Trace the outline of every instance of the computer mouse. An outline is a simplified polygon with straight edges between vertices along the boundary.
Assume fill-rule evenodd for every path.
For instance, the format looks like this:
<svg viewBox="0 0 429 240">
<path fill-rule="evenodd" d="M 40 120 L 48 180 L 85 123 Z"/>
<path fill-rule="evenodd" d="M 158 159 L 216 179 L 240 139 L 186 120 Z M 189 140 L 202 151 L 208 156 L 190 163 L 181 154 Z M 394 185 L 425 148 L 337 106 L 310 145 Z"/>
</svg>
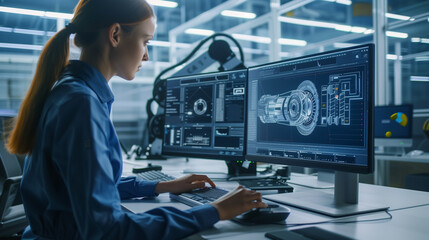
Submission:
<svg viewBox="0 0 429 240">
<path fill-rule="evenodd" d="M 411 151 L 406 155 L 411 156 L 419 156 L 423 154 L 425 152 L 421 150 L 413 150 Z"/>
<path fill-rule="evenodd" d="M 253 209 L 242 214 L 237 216 L 234 220 L 235 220 L 241 223 L 266 224 L 275 223 L 283 221 L 288 217 L 290 213 L 290 209 L 284 206 L 276 205 L 278 204 L 268 204 L 268 208 L 259 208 Z"/>
</svg>

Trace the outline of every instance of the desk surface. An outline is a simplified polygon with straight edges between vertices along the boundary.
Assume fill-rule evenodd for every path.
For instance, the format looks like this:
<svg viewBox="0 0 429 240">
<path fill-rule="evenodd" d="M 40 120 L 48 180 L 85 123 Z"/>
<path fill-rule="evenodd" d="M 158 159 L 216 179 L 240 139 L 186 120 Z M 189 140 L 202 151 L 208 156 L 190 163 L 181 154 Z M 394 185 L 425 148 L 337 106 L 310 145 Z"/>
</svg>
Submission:
<svg viewBox="0 0 429 240">
<path fill-rule="evenodd" d="M 424 154 L 416 156 L 403 155 L 397 156 L 398 155 L 393 155 L 375 154 L 374 156 L 376 160 L 395 161 L 411 162 L 422 163 L 429 163 L 429 153 L 424 153 Z"/>
<path fill-rule="evenodd" d="M 391 220 L 384 220 L 343 224 L 325 223 L 316 226 L 357 239 L 427 239 L 429 235 L 429 192 L 424 192 L 387 187 L 374 185 L 360 184 L 360 198 L 380 203 L 384 203 L 391 207 L 389 212 L 394 216 Z M 187 238 L 190 239 L 265 239 L 264 234 L 269 231 L 281 230 L 287 227 L 283 225 L 270 225 L 244 226 L 231 221 L 220 221 L 211 229 L 193 235 Z M 150 161 L 124 164 L 124 175 L 129 175 L 134 164 L 145 166 L 148 162 L 163 166 L 163 172 L 177 177 L 183 174 L 183 169 L 192 169 L 199 173 L 209 166 L 212 173 L 207 175 L 217 176 L 212 172 L 226 172 L 226 165 L 221 161 L 217 161 L 201 159 L 191 159 L 187 161 L 182 158 L 178 158 L 165 161 Z M 160 206 L 172 206 L 182 210 L 190 208 L 181 203 L 170 200 L 168 194 L 162 194 L 154 199 L 144 199 L 123 201 L 123 206 L 134 212 L 144 212 Z M 310 223 L 332 220 L 333 218 L 289 206 L 291 213 L 285 224 Z M 385 218 L 389 216 L 384 212 L 379 212 L 338 219 L 338 220 L 357 221 Z M 238 184 L 234 182 L 228 182 L 222 179 L 218 179 L 214 182 L 220 187 L 227 189 L 232 189 Z M 310 189 L 294 184 L 295 191 L 307 191 Z M 272 194 L 277 192 L 271 191 L 263 191 L 262 194 Z M 334 189 L 320 189 L 319 191 L 332 192 Z M 316 178 L 308 175 L 309 178 Z"/>
</svg>

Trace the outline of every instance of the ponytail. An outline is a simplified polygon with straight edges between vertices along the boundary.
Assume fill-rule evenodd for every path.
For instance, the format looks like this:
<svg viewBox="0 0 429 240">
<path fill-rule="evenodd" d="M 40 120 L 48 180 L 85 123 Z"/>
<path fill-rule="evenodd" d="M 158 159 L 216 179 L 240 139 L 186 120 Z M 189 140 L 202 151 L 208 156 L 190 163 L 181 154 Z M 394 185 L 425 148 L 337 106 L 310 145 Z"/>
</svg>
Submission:
<svg viewBox="0 0 429 240">
<path fill-rule="evenodd" d="M 11 132 L 6 145 L 7 150 L 14 154 L 31 154 L 34 144 L 37 128 L 42 112 L 45 101 L 53 85 L 58 79 L 64 68 L 68 64 L 69 54 L 69 39 L 71 32 L 68 28 L 64 28 L 55 35 L 47 42 L 39 58 L 35 74 L 30 87 L 22 104 L 14 127 Z"/>
</svg>

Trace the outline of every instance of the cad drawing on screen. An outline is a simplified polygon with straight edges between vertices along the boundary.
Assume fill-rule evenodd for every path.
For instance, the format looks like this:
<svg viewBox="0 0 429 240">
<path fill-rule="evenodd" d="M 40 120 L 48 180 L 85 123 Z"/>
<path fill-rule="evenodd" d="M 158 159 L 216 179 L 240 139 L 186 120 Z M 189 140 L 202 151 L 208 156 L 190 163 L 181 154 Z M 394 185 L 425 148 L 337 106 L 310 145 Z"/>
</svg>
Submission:
<svg viewBox="0 0 429 240">
<path fill-rule="evenodd" d="M 316 88 L 312 81 L 306 80 L 299 85 L 297 89 L 276 95 L 269 95 L 269 94 L 261 96 L 258 103 L 258 116 L 262 123 L 274 123 L 291 126 L 296 126 L 300 134 L 306 136 L 312 133 L 317 124 L 319 109 L 319 100 Z"/>
<path fill-rule="evenodd" d="M 362 100 L 362 88 L 360 80 L 361 77 L 359 72 L 352 72 L 341 74 L 333 74 L 329 76 L 329 83 L 321 86 L 321 90 L 319 95 L 315 84 L 309 80 L 302 81 L 296 89 L 275 95 L 266 94 L 261 96 L 258 102 L 258 116 L 261 122 L 265 124 L 277 124 L 289 126 L 295 126 L 300 134 L 304 136 L 310 136 L 318 124 L 318 119 L 320 114 L 320 122 L 319 126 L 324 127 L 329 126 L 350 125 L 350 113 L 352 110 L 350 106 L 350 102 L 356 100 Z"/>
</svg>

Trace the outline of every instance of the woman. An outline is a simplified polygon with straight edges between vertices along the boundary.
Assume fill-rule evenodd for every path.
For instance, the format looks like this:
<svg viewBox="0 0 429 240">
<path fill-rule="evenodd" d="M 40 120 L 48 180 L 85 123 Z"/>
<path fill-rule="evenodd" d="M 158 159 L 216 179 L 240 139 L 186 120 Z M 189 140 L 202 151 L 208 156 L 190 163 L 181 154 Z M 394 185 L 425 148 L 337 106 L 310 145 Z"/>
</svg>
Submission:
<svg viewBox="0 0 429 240">
<path fill-rule="evenodd" d="M 191 175 L 168 182 L 151 182 L 139 181 L 135 177 L 121 178 L 122 162 L 120 146 L 114 129 L 109 117 L 113 96 L 107 82 L 116 75 L 128 80 L 133 79 L 142 62 L 148 60 L 147 45 L 153 36 L 155 28 L 155 18 L 152 8 L 143 0 L 81 0 L 76 7 L 74 17 L 69 25 L 50 39 L 41 53 L 33 81 L 20 110 L 16 125 L 10 135 L 7 146 L 11 153 L 27 154 L 21 186 L 24 205 L 30 225 L 23 234 L 23 239 L 177 239 L 210 227 L 219 220 L 229 219 L 252 208 L 266 207 L 259 193 L 246 190 L 240 187 L 213 203 L 181 211 L 171 207 L 157 208 L 142 214 L 133 214 L 121 211 L 120 200 L 133 197 L 152 196 L 165 192 L 182 192 L 205 186 L 205 182 L 215 186 L 209 178 L 203 175 Z M 83 49 L 79 61 L 69 61 L 69 38 L 72 33 L 76 33 L 75 44 Z"/>
</svg>

